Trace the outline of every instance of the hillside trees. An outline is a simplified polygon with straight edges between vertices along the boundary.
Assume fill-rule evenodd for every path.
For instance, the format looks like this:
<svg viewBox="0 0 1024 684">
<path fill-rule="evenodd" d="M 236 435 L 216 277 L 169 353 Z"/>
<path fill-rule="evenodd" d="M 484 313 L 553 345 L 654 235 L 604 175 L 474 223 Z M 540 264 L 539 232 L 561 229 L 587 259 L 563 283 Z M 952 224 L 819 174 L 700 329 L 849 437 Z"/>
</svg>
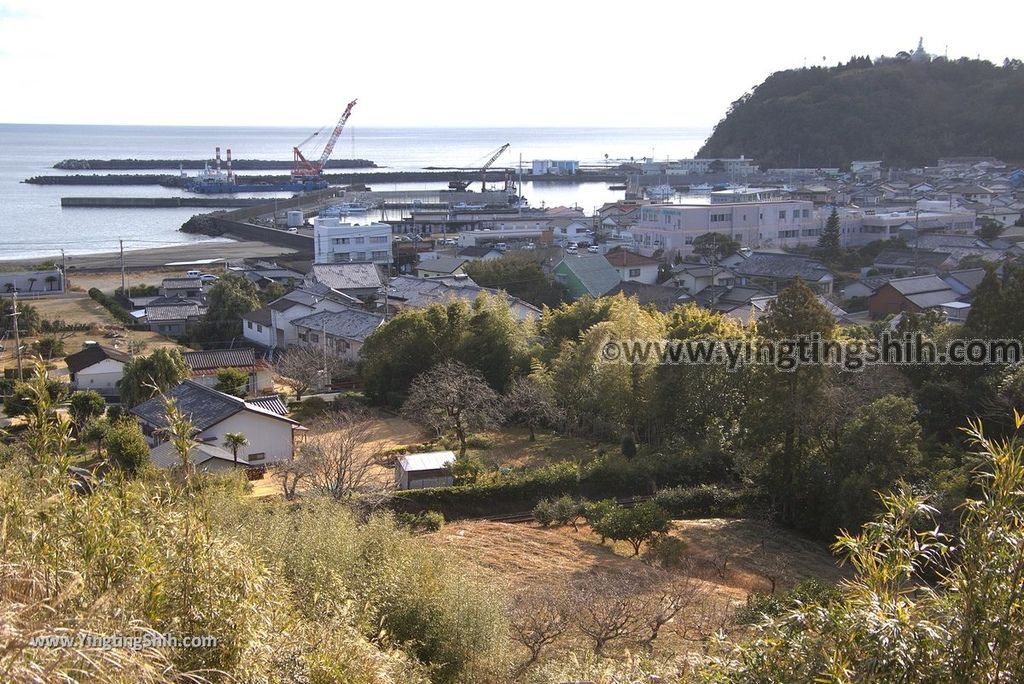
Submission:
<svg viewBox="0 0 1024 684">
<path fill-rule="evenodd" d="M 117 386 L 120 394 L 121 404 L 130 408 L 179 384 L 189 376 L 190 372 L 187 364 L 178 349 L 168 349 L 160 348 L 148 356 L 138 356 L 125 364 L 122 377 Z"/>
</svg>

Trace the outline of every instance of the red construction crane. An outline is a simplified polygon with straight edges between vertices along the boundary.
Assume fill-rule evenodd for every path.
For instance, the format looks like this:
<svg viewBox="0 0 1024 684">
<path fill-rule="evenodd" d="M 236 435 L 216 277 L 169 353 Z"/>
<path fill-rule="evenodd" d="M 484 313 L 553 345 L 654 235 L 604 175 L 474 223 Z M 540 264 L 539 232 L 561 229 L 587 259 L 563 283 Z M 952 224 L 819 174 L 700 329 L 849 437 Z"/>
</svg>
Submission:
<svg viewBox="0 0 1024 684">
<path fill-rule="evenodd" d="M 347 106 L 338 121 L 318 161 L 308 161 L 301 152 L 300 147 L 319 134 L 318 130 L 293 149 L 294 161 L 292 177 L 302 179 L 317 177 L 321 175 L 337 141 L 357 101 L 353 99 Z"/>
<path fill-rule="evenodd" d="M 485 164 L 480 168 L 482 191 L 486 191 L 486 172 L 503 153 L 510 147 L 510 143 L 506 143 L 495 151 Z M 464 191 L 474 181 L 450 181 L 449 188 L 453 190 Z"/>
</svg>

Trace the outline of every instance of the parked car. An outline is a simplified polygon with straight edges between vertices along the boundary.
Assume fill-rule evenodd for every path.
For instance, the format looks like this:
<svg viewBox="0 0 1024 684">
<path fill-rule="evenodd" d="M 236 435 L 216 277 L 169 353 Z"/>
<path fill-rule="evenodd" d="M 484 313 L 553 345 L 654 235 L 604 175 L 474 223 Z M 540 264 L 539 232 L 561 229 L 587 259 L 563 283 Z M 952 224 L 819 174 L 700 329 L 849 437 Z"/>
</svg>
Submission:
<svg viewBox="0 0 1024 684">
<path fill-rule="evenodd" d="M 200 278 L 202 274 L 201 271 L 195 270 L 188 270 L 185 275 L 189 278 Z"/>
<path fill-rule="evenodd" d="M 530 242 L 522 246 L 522 250 L 532 251 L 536 250 L 536 246 L 534 243 Z"/>
<path fill-rule="evenodd" d="M 578 249 L 579 245 L 576 241 L 572 241 L 568 243 L 568 249 Z"/>
<path fill-rule="evenodd" d="M 199 276 L 200 280 L 204 282 L 211 282 L 217 280 L 218 276 L 212 274 L 204 273 Z"/>
<path fill-rule="evenodd" d="M 600 252 L 599 247 L 596 245 L 592 245 L 588 247 L 587 246 L 587 251 L 591 253 L 595 253 L 596 254 Z"/>
<path fill-rule="evenodd" d="M 499 242 L 494 245 L 494 247 L 499 251 L 505 251 L 509 248 L 508 247 L 507 243 L 503 242 Z"/>
<path fill-rule="evenodd" d="M 566 254 L 571 255 L 577 255 L 578 253 L 578 249 L 574 247 L 568 247 L 565 251 Z"/>
</svg>

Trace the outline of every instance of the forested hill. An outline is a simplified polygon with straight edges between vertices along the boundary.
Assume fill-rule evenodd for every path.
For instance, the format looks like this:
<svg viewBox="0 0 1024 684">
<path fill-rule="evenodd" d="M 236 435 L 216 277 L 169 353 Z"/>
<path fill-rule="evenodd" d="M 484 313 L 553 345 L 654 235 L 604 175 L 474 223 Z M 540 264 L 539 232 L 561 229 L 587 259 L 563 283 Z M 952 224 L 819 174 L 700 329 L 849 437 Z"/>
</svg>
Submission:
<svg viewBox="0 0 1024 684">
<path fill-rule="evenodd" d="M 940 156 L 994 156 L 1010 162 L 1024 162 L 1024 66 L 1016 59 L 998 66 L 986 61 L 963 59 L 951 62 L 941 58 L 922 63 L 893 59 L 873 63 L 867 58 L 854 58 L 847 64 L 829 68 L 818 67 L 777 72 L 734 103 L 697 155 L 702 158 L 751 156 L 763 167 L 837 167 L 856 159 L 881 159 L 890 165 L 908 167 L 934 164 Z"/>
</svg>

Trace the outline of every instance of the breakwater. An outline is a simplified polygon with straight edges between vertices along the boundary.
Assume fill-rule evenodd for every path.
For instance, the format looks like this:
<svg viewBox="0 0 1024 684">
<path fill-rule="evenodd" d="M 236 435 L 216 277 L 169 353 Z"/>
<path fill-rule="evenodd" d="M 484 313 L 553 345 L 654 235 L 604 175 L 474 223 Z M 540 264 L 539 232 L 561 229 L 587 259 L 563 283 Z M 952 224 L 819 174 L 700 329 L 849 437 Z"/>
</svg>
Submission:
<svg viewBox="0 0 1024 684">
<path fill-rule="evenodd" d="M 183 187 L 187 179 L 179 175 L 141 174 L 71 174 L 37 176 L 26 179 L 25 183 L 43 185 L 159 185 L 167 187 Z M 383 171 L 378 172 L 355 172 L 343 174 L 325 174 L 325 178 L 333 185 L 414 182 L 447 182 L 452 180 L 471 181 L 479 181 L 481 177 L 478 172 Z M 236 177 L 239 183 L 259 183 L 282 182 L 289 180 L 287 175 L 240 176 Z M 487 182 L 499 182 L 504 180 L 504 172 L 500 171 L 487 172 Z"/>
<path fill-rule="evenodd" d="M 209 208 L 226 208 L 249 207 L 266 204 L 266 200 L 259 198 L 250 198 L 187 196 L 181 197 L 61 197 L 61 208 L 180 208 L 184 207 Z"/>
<path fill-rule="evenodd" d="M 213 169 L 216 164 L 216 159 L 191 160 L 187 159 L 65 159 L 53 165 L 53 169 L 66 170 L 200 170 L 208 166 Z M 289 160 L 243 159 L 232 159 L 232 170 L 290 170 L 294 163 Z M 377 168 L 377 163 L 363 159 L 328 159 L 325 169 L 336 169 Z M 226 169 L 226 163 L 222 161 L 222 166 Z"/>
</svg>

